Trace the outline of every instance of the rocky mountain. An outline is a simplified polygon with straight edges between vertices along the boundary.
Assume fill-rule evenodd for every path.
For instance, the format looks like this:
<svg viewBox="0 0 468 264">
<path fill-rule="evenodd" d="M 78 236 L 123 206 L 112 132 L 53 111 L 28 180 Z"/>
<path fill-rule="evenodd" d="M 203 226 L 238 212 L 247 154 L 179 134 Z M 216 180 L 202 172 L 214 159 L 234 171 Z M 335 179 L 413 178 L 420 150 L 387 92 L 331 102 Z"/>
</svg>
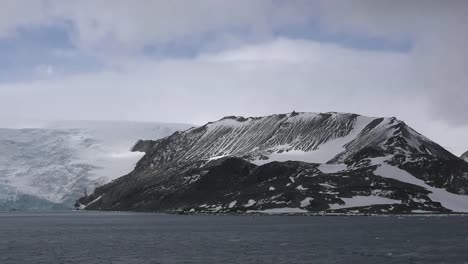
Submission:
<svg viewBox="0 0 468 264">
<path fill-rule="evenodd" d="M 64 209 L 73 207 L 74 202 L 85 193 L 91 193 L 95 188 L 131 171 L 143 153 L 129 151 L 138 138 L 160 138 L 171 134 L 179 129 L 187 129 L 189 125 L 127 122 L 93 121 L 64 121 L 62 122 L 36 122 L 33 128 L 0 128 L 0 210 Z"/>
<path fill-rule="evenodd" d="M 380 214 L 401 213 L 413 213 L 468 212 L 468 164 L 417 132 L 403 122 L 395 118 L 376 118 L 344 113 L 294 113 L 252 118 L 231 116 L 157 140 L 138 141 L 133 150 L 147 152 L 131 173 L 99 188 L 93 193 L 78 200 L 76 207 L 93 210 L 119 210 L 156 211 L 186 213 L 376 213 Z"/>
<path fill-rule="evenodd" d="M 462 154 L 460 158 L 468 162 L 468 151 L 466 152 L 463 154 Z"/>
</svg>

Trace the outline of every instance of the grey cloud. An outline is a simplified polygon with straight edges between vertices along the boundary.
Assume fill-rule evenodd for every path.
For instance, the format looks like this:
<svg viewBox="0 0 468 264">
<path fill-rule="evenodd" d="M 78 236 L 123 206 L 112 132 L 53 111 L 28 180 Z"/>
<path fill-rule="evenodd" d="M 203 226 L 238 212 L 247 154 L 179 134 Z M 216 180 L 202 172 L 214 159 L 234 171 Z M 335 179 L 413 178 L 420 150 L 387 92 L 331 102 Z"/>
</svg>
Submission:
<svg viewBox="0 0 468 264">
<path fill-rule="evenodd" d="M 78 2 L 49 0 L 29 0 L 27 8 L 21 8 L 21 2 L 8 0 L 0 12 L 0 37 L 6 37 L 20 27 L 67 21 L 73 29 L 72 35 L 77 47 L 87 52 L 108 56 L 109 67 L 101 72 L 64 77 L 56 76 L 49 80 L 0 87 L 1 98 L 0 110 L 10 116 L 27 117 L 44 117 L 56 119 L 135 119 L 200 123 L 231 114 L 258 115 L 295 110 L 356 112 L 369 115 L 395 115 L 422 129 L 438 141 L 455 149 L 468 148 L 468 139 L 459 142 L 444 135 L 449 128 L 457 131 L 457 136 L 468 130 L 468 120 L 465 109 L 468 99 L 468 80 L 466 73 L 468 58 L 468 32 L 465 28 L 468 23 L 468 1 L 300 1 L 275 1 L 259 0 L 221 1 L 211 0 L 189 1 L 124 1 L 86 0 Z M 388 52 L 371 52 L 340 48 L 331 44 L 276 38 L 273 33 L 278 29 L 285 30 L 318 20 L 323 30 L 366 37 L 376 36 L 393 41 L 410 39 L 413 48 L 406 54 Z M 135 56 L 134 51 L 155 43 L 167 43 L 219 31 L 220 37 L 216 53 L 210 52 L 190 60 L 173 60 L 155 61 Z M 250 36 L 229 36 L 228 31 L 234 29 L 248 29 Z"/>
<path fill-rule="evenodd" d="M 412 90 L 415 100 L 427 99 L 431 106 L 429 110 L 436 118 L 450 123 L 454 125 L 468 125 L 468 117 L 465 110 L 468 103 L 468 79 L 466 73 L 468 66 L 468 32 L 466 28 L 468 21 L 468 1 L 462 1 L 373 1 L 364 0 L 360 1 L 350 1 L 338 4 L 333 1 L 321 1 L 321 14 L 322 24 L 337 31 L 343 31 L 382 36 L 392 39 L 411 38 L 413 45 L 411 55 L 413 62 L 411 72 L 413 76 L 412 85 L 406 85 L 407 89 Z"/>
<path fill-rule="evenodd" d="M 39 24 L 47 23 L 48 19 L 47 15 L 47 11 L 44 4 L 41 0 L 5 0 L 1 2 L 0 15 L 0 40 L 10 35 L 15 34 L 16 30 L 21 27 L 28 27 L 33 26 Z"/>
</svg>

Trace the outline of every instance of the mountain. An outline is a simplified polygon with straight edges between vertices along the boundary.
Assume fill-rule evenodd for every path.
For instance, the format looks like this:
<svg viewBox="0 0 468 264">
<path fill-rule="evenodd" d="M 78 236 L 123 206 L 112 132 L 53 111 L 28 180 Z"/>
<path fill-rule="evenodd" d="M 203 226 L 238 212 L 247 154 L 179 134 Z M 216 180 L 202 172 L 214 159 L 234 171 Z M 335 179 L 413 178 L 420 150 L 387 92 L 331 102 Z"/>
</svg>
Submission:
<svg viewBox="0 0 468 264">
<path fill-rule="evenodd" d="M 95 188 L 131 171 L 144 153 L 130 151 L 135 142 L 142 138 L 160 138 L 171 134 L 177 130 L 188 129 L 188 125 L 175 124 L 99 121 L 63 121 L 61 122 L 45 122 L 35 123 L 36 128 L 13 129 L 9 128 L 0 128 L 0 210 L 13 210 L 56 209 L 73 208 L 74 201 L 84 194 L 92 192 Z"/>
<path fill-rule="evenodd" d="M 367 213 L 388 214 L 392 213 L 451 212 L 468 212 L 468 164 L 414 130 L 403 122 L 395 118 L 376 118 L 344 113 L 294 113 L 251 118 L 231 116 L 157 140 L 139 140 L 133 150 L 146 152 L 132 172 L 96 189 L 94 193 L 83 197 L 77 201 L 76 207 L 94 210 L 117 210 L 156 211 L 186 213 Z"/>
<path fill-rule="evenodd" d="M 463 154 L 462 154 L 460 158 L 468 162 L 468 151 L 466 152 Z"/>
</svg>

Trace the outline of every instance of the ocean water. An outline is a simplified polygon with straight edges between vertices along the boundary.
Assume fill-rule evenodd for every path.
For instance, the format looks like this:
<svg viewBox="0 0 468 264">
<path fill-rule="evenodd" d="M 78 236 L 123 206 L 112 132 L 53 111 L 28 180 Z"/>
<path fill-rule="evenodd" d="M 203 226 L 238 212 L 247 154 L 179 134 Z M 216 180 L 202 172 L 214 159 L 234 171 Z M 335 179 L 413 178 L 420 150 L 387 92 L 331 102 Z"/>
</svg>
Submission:
<svg viewBox="0 0 468 264">
<path fill-rule="evenodd" d="M 71 211 L 58 212 L 28 213 L 24 212 L 0 213 L 0 263 L 155 263 L 426 263 L 468 263 L 468 216 L 448 216 L 426 217 L 422 216 L 362 217 L 253 216 L 198 216 L 166 215 L 146 213 L 124 213 Z"/>
</svg>

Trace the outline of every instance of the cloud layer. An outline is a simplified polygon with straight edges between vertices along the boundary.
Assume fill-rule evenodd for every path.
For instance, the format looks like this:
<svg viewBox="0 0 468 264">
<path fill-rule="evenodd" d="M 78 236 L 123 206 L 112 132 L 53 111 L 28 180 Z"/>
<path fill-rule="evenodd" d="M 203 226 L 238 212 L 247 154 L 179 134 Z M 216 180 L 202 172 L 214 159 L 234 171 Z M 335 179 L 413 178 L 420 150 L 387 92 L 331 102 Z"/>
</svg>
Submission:
<svg viewBox="0 0 468 264">
<path fill-rule="evenodd" d="M 259 115 L 292 111 L 331 111 L 354 112 L 374 116 L 397 116 L 458 154 L 468 148 L 468 119 L 465 109 L 468 101 L 468 44 L 468 34 L 466 30 L 468 5 L 465 1 L 348 1 L 339 3 L 334 1 L 217 1 L 213 0 L 191 1 L 82 1 L 78 2 L 47 0 L 14 1 L 7 0 L 0 12 L 0 42 L 13 39 L 26 30 L 39 30 L 44 27 L 59 26 L 66 30 L 66 35 L 73 47 L 66 50 L 54 49 L 55 55 L 93 58 L 87 67 L 93 70 L 63 74 L 62 68 L 70 64 L 61 65 L 47 59 L 40 65 L 31 66 L 39 74 L 35 78 L 0 84 L 0 121 L 23 118 L 41 119 L 118 119 L 202 123 L 228 115 Z M 393 48 L 403 46 L 409 46 L 405 49 Z"/>
</svg>

